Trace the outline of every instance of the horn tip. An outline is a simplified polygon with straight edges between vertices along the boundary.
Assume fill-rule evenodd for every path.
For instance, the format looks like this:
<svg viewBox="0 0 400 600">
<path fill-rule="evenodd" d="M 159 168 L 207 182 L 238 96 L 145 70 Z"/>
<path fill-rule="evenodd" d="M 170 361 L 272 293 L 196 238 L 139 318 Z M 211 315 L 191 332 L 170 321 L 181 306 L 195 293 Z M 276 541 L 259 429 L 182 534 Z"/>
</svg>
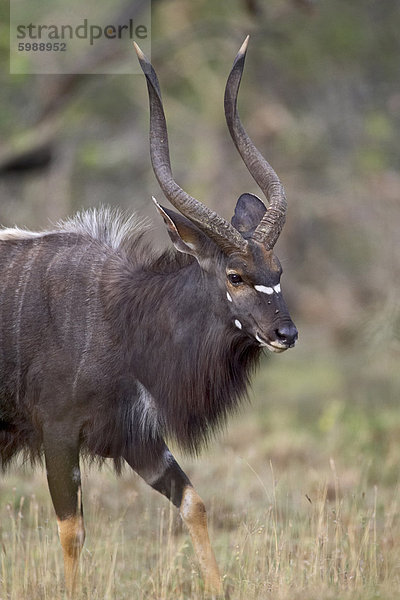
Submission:
<svg viewBox="0 0 400 600">
<path fill-rule="evenodd" d="M 152 66 L 150 61 L 144 53 L 136 42 L 133 42 L 134 47 L 140 64 L 141 68 L 143 72 L 146 76 L 148 80 L 152 79 L 157 76 L 153 72 Z"/>
<path fill-rule="evenodd" d="M 239 50 L 238 55 L 238 57 L 242 56 L 246 54 L 250 35 L 247 35 Z"/>
<path fill-rule="evenodd" d="M 250 36 L 248 35 L 247 35 L 238 52 L 235 58 L 233 65 L 234 67 L 239 64 L 243 67 L 244 62 L 246 55 L 249 40 Z"/>
<path fill-rule="evenodd" d="M 148 61 L 145 55 L 141 49 L 140 48 L 138 44 L 134 41 L 133 44 L 137 55 L 140 61 L 143 61 L 148 62 Z"/>
</svg>

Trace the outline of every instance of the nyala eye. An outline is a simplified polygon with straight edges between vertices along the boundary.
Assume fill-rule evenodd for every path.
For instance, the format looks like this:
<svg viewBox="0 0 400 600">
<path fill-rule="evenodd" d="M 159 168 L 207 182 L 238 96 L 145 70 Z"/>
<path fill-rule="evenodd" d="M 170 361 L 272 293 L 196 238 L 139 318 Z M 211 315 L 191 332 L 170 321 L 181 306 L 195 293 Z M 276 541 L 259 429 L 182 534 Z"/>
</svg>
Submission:
<svg viewBox="0 0 400 600">
<path fill-rule="evenodd" d="M 242 277 L 237 273 L 232 273 L 228 274 L 228 280 L 229 280 L 231 284 L 236 286 L 241 284 L 243 281 Z"/>
</svg>

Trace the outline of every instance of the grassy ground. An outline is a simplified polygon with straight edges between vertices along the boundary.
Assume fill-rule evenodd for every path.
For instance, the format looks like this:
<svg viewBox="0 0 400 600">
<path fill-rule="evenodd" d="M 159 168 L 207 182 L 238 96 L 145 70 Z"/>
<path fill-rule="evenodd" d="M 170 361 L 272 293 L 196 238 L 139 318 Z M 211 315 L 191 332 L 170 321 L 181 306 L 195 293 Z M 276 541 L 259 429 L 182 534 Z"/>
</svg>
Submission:
<svg viewBox="0 0 400 600">
<path fill-rule="evenodd" d="M 177 455 L 208 506 L 213 543 L 224 578 L 224 586 L 230 599 L 319 600 L 398 598 L 400 593 L 400 533 L 398 476 L 400 461 L 400 412 L 396 404 L 400 383 L 394 355 L 368 355 L 368 351 L 318 352 L 318 335 L 306 334 L 310 337 L 297 349 L 265 362 L 255 382 L 253 403 L 231 421 L 226 435 L 195 461 Z M 82 573 L 78 599 L 203 599 L 202 583 L 189 540 L 175 512 L 165 500 L 128 472 L 118 480 L 107 465 L 101 472 L 86 468 L 83 479 L 87 537 L 82 557 Z M 61 550 L 43 473 L 15 470 L 4 478 L 0 490 L 1 545 L 0 600 L 64 598 Z"/>
</svg>

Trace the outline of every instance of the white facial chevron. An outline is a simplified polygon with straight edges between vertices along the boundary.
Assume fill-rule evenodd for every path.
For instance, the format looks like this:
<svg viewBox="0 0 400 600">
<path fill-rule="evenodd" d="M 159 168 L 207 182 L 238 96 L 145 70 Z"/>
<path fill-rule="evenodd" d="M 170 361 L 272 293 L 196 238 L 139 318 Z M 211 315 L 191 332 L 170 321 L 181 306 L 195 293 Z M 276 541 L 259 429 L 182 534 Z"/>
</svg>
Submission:
<svg viewBox="0 0 400 600">
<path fill-rule="evenodd" d="M 274 291 L 272 287 L 268 287 L 263 285 L 255 285 L 254 288 L 258 291 L 262 293 L 269 294 L 269 295 L 273 294 Z"/>
<path fill-rule="evenodd" d="M 279 294 L 281 291 L 280 283 L 276 285 L 272 287 L 270 287 L 262 285 L 255 285 L 254 287 L 257 291 L 270 295 L 274 293 L 274 291 Z"/>
</svg>

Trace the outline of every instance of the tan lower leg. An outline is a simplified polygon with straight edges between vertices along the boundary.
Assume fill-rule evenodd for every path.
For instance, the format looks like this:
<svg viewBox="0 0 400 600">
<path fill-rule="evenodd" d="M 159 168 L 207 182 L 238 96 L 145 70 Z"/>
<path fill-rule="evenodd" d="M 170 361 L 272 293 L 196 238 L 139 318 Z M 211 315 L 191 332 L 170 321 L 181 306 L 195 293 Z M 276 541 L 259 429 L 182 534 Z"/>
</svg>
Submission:
<svg viewBox="0 0 400 600">
<path fill-rule="evenodd" d="M 76 581 L 80 554 L 85 538 L 85 531 L 82 516 L 74 516 L 61 520 L 58 519 L 58 526 L 60 539 L 63 551 L 65 580 L 67 590 L 70 595 L 73 594 Z"/>
<path fill-rule="evenodd" d="M 218 594 L 222 594 L 222 584 L 220 575 L 213 551 L 210 544 L 207 526 L 207 518 L 204 504 L 201 498 L 191 486 L 187 486 L 184 491 L 180 511 L 183 519 L 188 528 L 194 546 L 195 552 L 199 561 L 203 574 L 205 580 L 206 588 L 211 591 Z"/>
</svg>

